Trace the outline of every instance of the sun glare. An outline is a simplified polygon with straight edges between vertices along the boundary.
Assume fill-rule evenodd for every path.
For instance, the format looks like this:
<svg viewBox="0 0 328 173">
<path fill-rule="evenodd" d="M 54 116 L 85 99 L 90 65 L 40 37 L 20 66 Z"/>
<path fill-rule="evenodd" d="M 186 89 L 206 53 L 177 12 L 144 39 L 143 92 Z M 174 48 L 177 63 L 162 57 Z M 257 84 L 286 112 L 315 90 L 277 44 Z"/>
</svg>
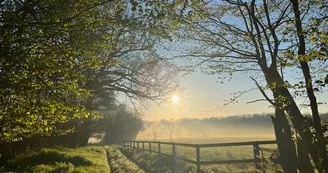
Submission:
<svg viewBox="0 0 328 173">
<path fill-rule="evenodd" d="M 177 104 L 178 102 L 179 104 L 179 100 L 180 100 L 178 96 L 177 95 L 173 95 L 171 99 L 173 103 Z"/>
</svg>

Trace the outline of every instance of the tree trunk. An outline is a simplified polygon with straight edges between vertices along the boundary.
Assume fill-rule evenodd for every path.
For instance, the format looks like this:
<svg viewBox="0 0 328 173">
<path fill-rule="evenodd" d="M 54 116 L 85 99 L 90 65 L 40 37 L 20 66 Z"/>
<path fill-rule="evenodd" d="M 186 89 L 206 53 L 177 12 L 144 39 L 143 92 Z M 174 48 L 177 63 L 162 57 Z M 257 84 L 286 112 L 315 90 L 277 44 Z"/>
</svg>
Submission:
<svg viewBox="0 0 328 173">
<path fill-rule="evenodd" d="M 314 173 L 314 169 L 313 168 L 311 169 L 312 166 L 311 163 L 305 161 L 310 159 L 308 153 L 306 152 L 308 152 L 306 148 L 303 147 L 305 146 L 301 144 L 299 139 L 297 142 L 297 148 L 299 159 L 298 158 L 299 162 L 299 169 L 300 173 Z"/>
<path fill-rule="evenodd" d="M 92 117 L 90 116 L 87 118 L 85 118 L 83 119 L 81 127 L 79 127 L 78 132 L 78 143 L 80 146 L 84 146 L 88 144 L 88 141 L 91 135 L 91 131 L 90 127 L 92 123 Z M 92 111 L 94 110 L 93 101 L 94 101 L 94 97 L 89 97 L 86 101 L 85 106 L 87 110 Z"/>
<path fill-rule="evenodd" d="M 298 143 L 302 147 L 302 152 L 298 152 L 299 156 L 298 154 L 299 162 L 305 167 L 309 167 L 302 169 L 309 170 L 314 170 L 311 164 L 311 161 L 308 155 L 309 152 L 313 159 L 317 158 L 317 151 L 310 149 L 313 147 L 312 142 L 312 135 L 310 130 L 307 124 L 305 119 L 299 109 L 288 89 L 284 86 L 284 82 L 281 77 L 277 70 L 270 67 L 264 71 L 267 83 L 270 86 L 276 86 L 271 88 L 273 94 L 276 101 L 276 108 L 285 110 L 287 112 L 296 131 L 300 136 Z M 283 102 L 278 99 L 282 97 L 286 98 L 283 101 Z"/>
<path fill-rule="evenodd" d="M 308 64 L 305 60 L 300 57 L 305 56 L 306 56 L 306 46 L 304 32 L 302 26 L 302 24 L 298 0 L 291 0 L 295 17 L 295 25 L 297 30 L 297 34 L 299 42 L 298 47 L 298 56 L 303 74 L 305 79 L 306 89 L 308 97 L 310 101 L 310 104 L 312 113 L 313 121 L 315 132 L 315 136 L 318 142 L 317 142 L 319 151 L 319 155 L 317 155 L 321 157 L 315 160 L 314 160 L 317 168 L 320 173 L 324 171 L 328 173 L 328 161 L 326 147 L 326 143 L 324 137 L 324 133 L 322 129 L 321 122 L 318 109 L 317 101 L 314 92 L 312 82 L 312 78 L 310 73 L 310 69 Z"/>
<path fill-rule="evenodd" d="M 173 133 L 174 127 L 172 126 L 170 130 L 170 142 L 172 142 L 173 137 Z"/>
<path fill-rule="evenodd" d="M 90 117 L 83 119 L 83 123 L 80 128 L 79 126 L 78 133 L 77 137 L 79 142 L 78 143 L 79 146 L 86 146 L 88 143 L 88 141 L 91 135 L 91 131 L 90 126 L 92 123 L 92 118 Z"/>
<path fill-rule="evenodd" d="M 274 127 L 276 138 L 277 143 L 280 155 L 278 159 L 285 173 L 297 173 L 297 158 L 295 145 L 293 140 L 292 139 L 292 134 L 290 128 L 290 126 L 287 120 L 284 110 L 279 109 L 275 109 L 275 115 L 276 117 L 271 116 Z"/>
</svg>

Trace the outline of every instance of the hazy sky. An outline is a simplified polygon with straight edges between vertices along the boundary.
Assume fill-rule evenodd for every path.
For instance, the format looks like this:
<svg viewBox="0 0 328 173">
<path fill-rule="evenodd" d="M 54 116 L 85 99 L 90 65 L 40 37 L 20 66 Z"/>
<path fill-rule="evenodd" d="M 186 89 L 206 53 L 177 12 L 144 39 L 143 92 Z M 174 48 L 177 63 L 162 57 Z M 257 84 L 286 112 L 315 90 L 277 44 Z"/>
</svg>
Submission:
<svg viewBox="0 0 328 173">
<path fill-rule="evenodd" d="M 188 117 L 193 118 L 202 118 L 214 116 L 222 116 L 220 117 L 247 114 L 262 113 L 275 112 L 268 102 L 264 101 L 253 103 L 245 103 L 248 102 L 263 98 L 259 90 L 255 89 L 245 94 L 238 99 L 238 103 L 233 103 L 218 109 L 226 102 L 223 100 L 228 100 L 233 97 L 231 94 L 236 92 L 249 90 L 257 87 L 249 77 L 250 76 L 256 77 L 262 75 L 253 72 L 245 74 L 237 73 L 234 74 L 231 81 L 225 81 L 222 85 L 218 80 L 218 76 L 205 74 L 199 71 L 181 77 L 180 84 L 186 89 L 181 93 L 176 93 L 181 96 L 179 104 L 169 103 L 159 106 L 155 104 L 150 104 L 149 108 L 144 113 L 144 119 L 153 120 L 177 118 L 184 118 Z M 319 102 L 328 102 L 328 87 L 326 87 L 324 93 L 317 96 Z M 293 81 L 293 78 L 296 74 L 294 68 L 292 73 L 286 70 L 285 78 L 289 81 Z M 328 112 L 328 104 L 324 104 L 319 106 L 319 112 Z M 164 52 L 165 56 L 171 57 L 179 53 L 170 50 L 170 53 Z M 187 64 L 182 60 L 174 61 L 178 66 Z M 265 82 L 260 76 L 258 82 L 264 86 L 265 86 Z M 308 113 L 311 111 L 307 108 L 303 107 L 302 112 Z M 304 98 L 296 101 L 299 105 L 304 102 Z M 272 93 L 268 92 L 267 93 L 270 97 Z"/>
<path fill-rule="evenodd" d="M 234 74 L 231 81 L 223 83 L 217 82 L 217 75 L 209 76 L 198 71 L 189 75 L 182 77 L 180 83 L 185 89 L 183 93 L 177 93 L 182 96 L 180 104 L 168 103 L 160 107 L 154 104 L 153 103 L 145 113 L 145 119 L 159 119 L 163 118 L 167 119 L 174 118 L 194 117 L 201 118 L 213 116 L 230 116 L 235 115 L 274 112 L 273 108 L 269 108 L 270 105 L 265 101 L 248 104 L 246 102 L 260 99 L 264 99 L 260 92 L 256 89 L 243 95 L 243 96 L 238 99 L 238 103 L 230 104 L 220 109 L 214 110 L 214 109 L 218 108 L 224 104 L 224 100 L 228 100 L 233 97 L 231 94 L 236 92 L 248 90 L 256 87 L 253 81 L 248 77 L 251 76 L 256 77 L 263 75 L 254 73 L 250 74 Z M 191 42 L 182 42 L 178 41 L 174 43 L 165 42 L 159 46 L 158 51 L 161 55 L 170 58 L 179 55 L 183 49 L 187 47 L 192 50 L 195 45 Z M 295 69 L 288 69 L 293 71 L 286 71 L 284 78 L 294 84 L 293 77 L 303 75 L 301 74 L 296 74 Z M 317 96 L 319 102 L 328 102 L 328 86 L 326 86 L 324 93 Z M 232 18 L 226 18 L 230 24 L 237 25 L 243 23 L 242 19 Z M 319 106 L 319 112 L 328 112 L 328 104 L 324 104 Z M 265 86 L 265 81 L 260 76 L 258 81 L 262 86 Z M 186 64 L 182 60 L 178 60 L 174 63 L 181 65 Z M 295 101 L 300 105 L 304 102 L 304 98 Z M 302 108 L 301 111 L 307 113 L 311 111 L 307 108 Z M 270 97 L 272 92 L 267 92 Z"/>
<path fill-rule="evenodd" d="M 246 102 L 264 98 L 263 97 L 258 90 L 254 90 L 247 93 L 238 99 L 239 103 L 230 104 L 218 110 L 212 110 L 219 107 L 224 104 L 224 100 L 232 98 L 231 93 L 247 90 L 255 87 L 254 82 L 250 80 L 247 76 L 238 74 L 233 76 L 233 78 L 230 82 L 226 82 L 222 84 L 216 83 L 217 77 L 204 74 L 200 72 L 196 72 L 181 78 L 181 83 L 185 88 L 184 93 L 177 93 L 183 95 L 179 104 L 169 103 L 159 106 L 152 104 L 145 113 L 144 118 L 152 120 L 158 120 L 162 118 L 168 119 L 175 118 L 183 118 L 188 117 L 203 118 L 213 116 L 227 116 L 258 113 L 269 112 L 274 112 L 273 108 L 270 108 L 268 103 L 265 101 L 247 104 Z M 327 101 L 326 97 L 328 96 L 327 92 L 318 96 L 318 101 Z M 328 112 L 327 105 L 320 105 L 318 109 L 322 112 Z M 302 112 L 309 112 L 307 108 L 302 108 Z M 304 101 L 302 99 L 299 103 Z"/>
</svg>

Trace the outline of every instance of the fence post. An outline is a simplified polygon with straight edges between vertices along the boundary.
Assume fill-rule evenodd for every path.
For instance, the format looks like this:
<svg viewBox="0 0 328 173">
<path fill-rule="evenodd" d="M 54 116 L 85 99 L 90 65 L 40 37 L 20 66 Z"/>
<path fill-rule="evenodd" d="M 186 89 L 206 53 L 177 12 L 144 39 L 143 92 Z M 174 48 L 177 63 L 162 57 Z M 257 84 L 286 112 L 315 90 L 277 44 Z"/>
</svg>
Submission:
<svg viewBox="0 0 328 173">
<path fill-rule="evenodd" d="M 266 162 L 264 156 L 263 151 L 260 147 L 260 150 L 262 158 L 261 160 L 262 164 L 262 172 L 265 173 L 266 173 Z"/>
<path fill-rule="evenodd" d="M 158 142 L 158 154 L 162 153 L 161 152 L 160 142 Z"/>
<path fill-rule="evenodd" d="M 198 144 L 196 144 L 196 155 L 197 169 L 197 173 L 200 173 L 200 148 Z"/>
<path fill-rule="evenodd" d="M 172 173 L 176 173 L 177 172 L 176 169 L 176 148 L 175 143 L 172 143 L 172 150 L 173 162 L 173 166 Z"/>
<path fill-rule="evenodd" d="M 145 147 L 144 146 L 144 142 L 142 142 L 142 148 L 144 151 Z"/>
<path fill-rule="evenodd" d="M 139 141 L 137 141 L 137 147 L 139 150 Z"/>
<path fill-rule="evenodd" d="M 133 148 L 135 148 L 135 141 L 133 141 Z"/>
<path fill-rule="evenodd" d="M 151 154 L 151 142 L 149 142 L 149 150 Z"/>
<path fill-rule="evenodd" d="M 254 158 L 255 169 L 262 171 L 261 170 L 261 166 L 257 163 L 261 160 L 260 157 L 260 150 L 259 145 L 260 144 L 257 143 L 253 144 L 253 148 Z"/>
</svg>

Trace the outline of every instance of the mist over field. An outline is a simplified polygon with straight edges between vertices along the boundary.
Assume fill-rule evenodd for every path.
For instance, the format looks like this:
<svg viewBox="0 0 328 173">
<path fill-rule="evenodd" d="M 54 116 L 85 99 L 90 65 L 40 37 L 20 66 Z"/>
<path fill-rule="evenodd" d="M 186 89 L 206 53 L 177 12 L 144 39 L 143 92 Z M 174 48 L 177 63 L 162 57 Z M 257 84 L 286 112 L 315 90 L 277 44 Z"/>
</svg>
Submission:
<svg viewBox="0 0 328 173">
<path fill-rule="evenodd" d="M 204 138 L 233 137 L 249 137 L 253 136 L 257 137 L 261 136 L 266 137 L 270 137 L 274 138 L 273 126 L 270 119 L 270 115 L 250 115 L 246 116 L 237 116 L 222 118 L 218 118 L 214 117 L 201 119 L 191 119 L 165 120 L 146 122 L 145 130 L 139 133 L 137 139 L 155 139 L 154 134 L 156 131 L 156 139 L 170 139 L 170 132 L 172 129 L 172 139 L 175 140 L 181 138 Z"/>
<path fill-rule="evenodd" d="M 219 117 L 201 118 L 192 118 L 174 119 L 166 120 L 162 119 L 158 121 L 145 121 L 145 129 L 138 134 L 137 139 L 140 140 L 148 140 L 169 141 L 198 143 L 211 142 L 229 142 L 257 140 L 275 140 L 274 129 L 271 119 L 271 114 L 261 114 L 247 115 L 233 116 L 221 118 Z M 328 118 L 328 113 L 322 115 L 323 120 Z"/>
</svg>

